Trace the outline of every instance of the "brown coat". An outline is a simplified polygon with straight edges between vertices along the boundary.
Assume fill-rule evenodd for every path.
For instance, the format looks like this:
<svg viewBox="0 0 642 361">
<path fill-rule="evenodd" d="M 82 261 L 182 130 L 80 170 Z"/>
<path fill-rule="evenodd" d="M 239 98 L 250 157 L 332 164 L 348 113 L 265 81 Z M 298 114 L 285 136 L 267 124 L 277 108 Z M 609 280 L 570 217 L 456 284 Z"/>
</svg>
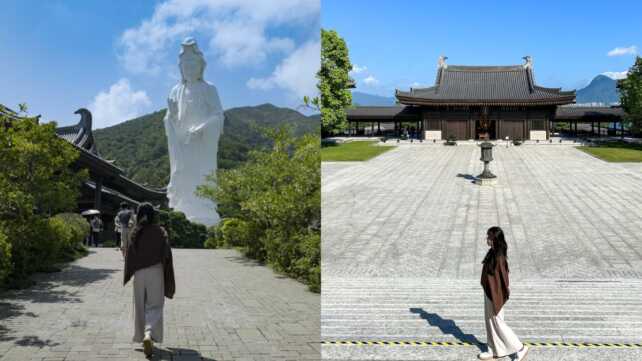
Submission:
<svg viewBox="0 0 642 361">
<path fill-rule="evenodd" d="M 164 295 L 168 298 L 172 299 L 175 292 L 175 282 L 172 255 L 167 233 L 163 227 L 153 224 L 144 226 L 140 230 L 136 239 L 131 239 L 128 245 L 125 260 L 124 285 L 129 281 L 136 271 L 153 265 L 162 262 L 164 274 Z"/>
<path fill-rule="evenodd" d="M 481 284 L 487 297 L 492 301 L 496 315 L 498 314 L 503 306 L 509 300 L 509 272 L 506 257 L 503 255 L 496 255 L 494 251 L 491 248 L 484 259 L 481 278 Z M 491 257 L 495 259 L 494 269 L 492 266 Z"/>
</svg>

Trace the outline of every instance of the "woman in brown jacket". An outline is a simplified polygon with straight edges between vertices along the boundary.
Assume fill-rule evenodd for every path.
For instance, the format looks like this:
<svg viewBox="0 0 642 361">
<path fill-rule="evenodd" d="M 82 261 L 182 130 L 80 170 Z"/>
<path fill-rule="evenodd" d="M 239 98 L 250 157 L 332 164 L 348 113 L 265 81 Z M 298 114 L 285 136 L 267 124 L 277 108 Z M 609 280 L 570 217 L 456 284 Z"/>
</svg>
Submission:
<svg viewBox="0 0 642 361">
<path fill-rule="evenodd" d="M 482 360 L 505 357 L 511 355 L 513 360 L 521 361 L 525 359 L 528 352 L 528 347 L 522 344 L 516 335 L 503 320 L 503 306 L 509 298 L 509 270 L 507 262 L 507 246 L 502 229 L 498 227 L 490 227 L 487 232 L 487 243 L 490 248 L 484 258 L 481 278 L 481 282 L 485 295 L 485 322 L 487 337 L 488 351 L 480 353 L 478 358 Z"/>
<path fill-rule="evenodd" d="M 137 224 L 130 237 L 125 259 L 124 285 L 134 276 L 134 284 L 133 288 L 135 329 L 133 342 L 143 342 L 143 349 L 146 356 L 151 356 L 153 347 L 152 341 L 163 342 L 163 315 L 164 297 L 172 298 L 175 291 L 175 284 L 171 249 L 166 231 L 156 223 L 156 211 L 150 203 L 143 203 L 138 207 L 137 216 Z"/>
</svg>

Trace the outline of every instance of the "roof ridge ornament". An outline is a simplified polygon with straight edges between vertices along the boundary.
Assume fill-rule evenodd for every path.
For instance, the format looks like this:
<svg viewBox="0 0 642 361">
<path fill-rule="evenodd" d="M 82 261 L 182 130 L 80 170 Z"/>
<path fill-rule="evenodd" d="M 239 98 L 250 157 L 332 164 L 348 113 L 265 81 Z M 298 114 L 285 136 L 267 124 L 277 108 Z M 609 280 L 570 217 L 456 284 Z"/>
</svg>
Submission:
<svg viewBox="0 0 642 361">
<path fill-rule="evenodd" d="M 532 70 L 532 57 L 528 55 L 521 58 L 525 60 L 525 63 L 523 65 L 524 68 L 531 68 Z"/>
<path fill-rule="evenodd" d="M 440 54 L 438 61 L 438 67 L 442 69 L 446 69 L 447 67 L 446 61 L 448 58 L 447 56 L 441 55 Z"/>
</svg>

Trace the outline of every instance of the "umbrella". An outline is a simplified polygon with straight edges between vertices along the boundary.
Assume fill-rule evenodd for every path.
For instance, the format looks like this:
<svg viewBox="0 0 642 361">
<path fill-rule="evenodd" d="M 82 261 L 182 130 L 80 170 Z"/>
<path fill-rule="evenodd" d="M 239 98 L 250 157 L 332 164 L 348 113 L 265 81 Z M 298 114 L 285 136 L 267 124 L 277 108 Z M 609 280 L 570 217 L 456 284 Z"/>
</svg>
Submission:
<svg viewBox="0 0 642 361">
<path fill-rule="evenodd" d="M 99 210 L 93 209 L 88 209 L 90 210 L 86 210 L 81 213 L 82 216 L 86 216 L 97 215 L 101 213 Z"/>
</svg>

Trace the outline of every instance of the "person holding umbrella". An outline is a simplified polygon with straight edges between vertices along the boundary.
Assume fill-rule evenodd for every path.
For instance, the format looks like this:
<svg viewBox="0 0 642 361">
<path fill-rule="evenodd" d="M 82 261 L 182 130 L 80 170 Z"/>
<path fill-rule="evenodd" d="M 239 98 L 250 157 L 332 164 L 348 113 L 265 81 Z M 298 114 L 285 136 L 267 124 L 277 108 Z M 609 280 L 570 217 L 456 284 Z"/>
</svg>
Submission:
<svg viewBox="0 0 642 361">
<path fill-rule="evenodd" d="M 91 239 L 94 247 L 98 247 L 98 246 L 100 242 L 100 233 L 102 230 L 103 225 L 102 220 L 101 220 L 99 215 L 94 215 L 90 223 L 91 229 L 92 238 Z"/>
</svg>

